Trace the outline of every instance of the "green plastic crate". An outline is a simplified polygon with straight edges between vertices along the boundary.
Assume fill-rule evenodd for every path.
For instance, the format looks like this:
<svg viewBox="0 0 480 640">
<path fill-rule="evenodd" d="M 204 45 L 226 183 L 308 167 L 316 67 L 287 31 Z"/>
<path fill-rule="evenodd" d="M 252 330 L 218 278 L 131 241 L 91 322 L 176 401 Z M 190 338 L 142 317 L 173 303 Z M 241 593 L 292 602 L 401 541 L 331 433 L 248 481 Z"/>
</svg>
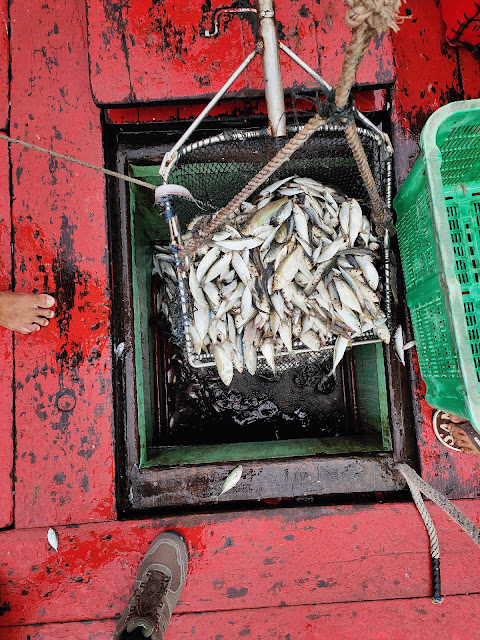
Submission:
<svg viewBox="0 0 480 640">
<path fill-rule="evenodd" d="M 397 226 L 399 246 L 407 293 L 407 303 L 410 310 L 422 377 L 427 387 L 426 400 L 433 407 L 467 418 L 480 434 L 480 159 L 480 99 L 453 103 L 440 108 L 428 120 L 420 136 L 421 155 L 394 200 L 393 205 L 398 215 Z"/>
</svg>

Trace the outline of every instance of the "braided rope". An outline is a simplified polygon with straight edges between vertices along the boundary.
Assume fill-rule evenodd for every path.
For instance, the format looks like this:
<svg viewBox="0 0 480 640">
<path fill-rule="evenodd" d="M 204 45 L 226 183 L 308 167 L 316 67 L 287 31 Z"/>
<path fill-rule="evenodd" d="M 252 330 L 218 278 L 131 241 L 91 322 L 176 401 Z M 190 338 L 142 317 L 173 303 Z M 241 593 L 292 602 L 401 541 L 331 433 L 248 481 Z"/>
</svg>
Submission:
<svg viewBox="0 0 480 640">
<path fill-rule="evenodd" d="M 19 139 L 13 138 L 3 133 L 0 133 L 0 139 L 3 139 L 8 142 L 17 144 L 25 148 L 48 154 L 54 157 L 69 161 L 73 163 L 102 173 L 125 181 L 139 185 L 152 190 L 158 188 L 154 185 L 130 176 L 117 172 L 83 161 L 77 159 L 77 158 L 56 152 L 55 151 L 38 146 Z"/>
<path fill-rule="evenodd" d="M 440 561 L 440 554 L 438 538 L 433 521 L 423 501 L 422 493 L 433 501 L 470 536 L 479 547 L 480 545 L 480 531 L 472 521 L 466 516 L 445 497 L 427 483 L 409 466 L 405 464 L 399 464 L 398 468 L 406 480 L 416 506 L 423 520 L 429 536 L 430 544 L 430 552 L 432 564 L 433 594 L 433 602 L 438 603 L 442 601 L 441 594 Z"/>
<path fill-rule="evenodd" d="M 467 533 L 477 545 L 480 546 L 480 529 L 454 505 L 450 501 L 450 500 L 437 491 L 422 479 L 412 468 L 405 464 L 399 464 L 398 468 L 408 482 L 412 482 L 425 496 L 433 501 Z"/>
<path fill-rule="evenodd" d="M 353 30 L 351 39 L 347 47 L 338 84 L 335 93 L 335 105 L 340 111 L 346 107 L 354 81 L 356 72 L 375 32 L 384 33 L 390 28 L 396 29 L 399 21 L 398 10 L 404 0 L 362 0 L 362 5 L 354 5 L 347 13 L 346 22 Z M 326 120 L 320 116 L 315 114 L 308 122 L 303 129 L 292 138 L 274 157 L 228 204 L 212 217 L 207 218 L 196 234 L 179 253 L 180 260 L 193 254 L 198 248 L 208 242 L 220 226 L 226 222 L 239 206 L 305 143 Z M 382 235 L 386 227 L 391 228 L 391 216 L 380 197 L 355 125 L 351 123 L 346 127 L 345 134 L 369 194 L 372 205 L 372 213 L 377 233 Z"/>
<path fill-rule="evenodd" d="M 303 145 L 315 132 L 318 128 L 327 121 L 316 113 L 307 123 L 248 183 L 227 205 L 211 218 L 206 220 L 206 224 L 196 231 L 196 237 L 191 239 L 179 253 L 179 259 L 183 259 L 187 256 L 192 254 L 196 251 L 198 247 L 204 245 L 211 239 L 218 227 L 225 223 L 244 201 L 248 199 L 255 190 L 260 186 Z"/>
</svg>

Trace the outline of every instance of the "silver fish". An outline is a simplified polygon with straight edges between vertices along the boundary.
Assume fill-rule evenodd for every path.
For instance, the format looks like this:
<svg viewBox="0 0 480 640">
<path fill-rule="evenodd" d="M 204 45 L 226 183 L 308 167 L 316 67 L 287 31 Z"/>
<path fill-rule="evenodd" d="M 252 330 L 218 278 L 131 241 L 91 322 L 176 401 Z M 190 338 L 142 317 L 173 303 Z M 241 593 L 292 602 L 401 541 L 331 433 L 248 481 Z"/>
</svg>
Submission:
<svg viewBox="0 0 480 640">
<path fill-rule="evenodd" d="M 272 338 L 265 338 L 261 346 L 261 351 L 264 356 L 267 363 L 274 373 L 276 372 L 275 355 L 274 344 Z"/>
<path fill-rule="evenodd" d="M 227 253 L 214 264 L 209 270 L 206 275 L 204 279 L 204 284 L 213 280 L 221 274 L 225 268 L 228 268 L 232 258 L 232 252 Z"/>
<path fill-rule="evenodd" d="M 219 495 L 219 497 L 233 488 L 240 480 L 242 475 L 243 469 L 242 465 L 238 465 L 232 472 L 230 472 L 227 476 L 223 484 L 222 489 Z"/>
<path fill-rule="evenodd" d="M 223 347 L 219 345 L 215 345 L 214 350 L 214 357 L 218 373 L 223 383 L 227 386 L 231 384 L 233 377 L 233 365 L 232 361 Z"/>
<path fill-rule="evenodd" d="M 195 270 L 192 264 L 190 267 L 189 281 L 189 285 L 190 291 L 196 303 L 200 306 L 208 308 L 208 304 L 201 289 L 197 279 Z"/>
<path fill-rule="evenodd" d="M 349 232 L 349 244 L 353 247 L 362 226 L 362 212 L 360 206 L 356 200 L 352 199 L 350 202 L 350 209 Z"/>
<path fill-rule="evenodd" d="M 399 325 L 393 335 L 394 341 L 394 346 L 396 354 L 400 361 L 405 367 L 404 345 L 403 334 L 403 330 L 401 325 Z"/>
<path fill-rule="evenodd" d="M 335 343 L 333 359 L 332 374 L 334 374 L 337 366 L 343 357 L 347 347 L 351 344 L 350 340 L 342 336 L 339 336 Z"/>
<path fill-rule="evenodd" d="M 242 229 L 243 235 L 249 235 L 256 227 L 268 223 L 272 216 L 288 202 L 288 197 L 284 197 L 274 201 L 261 208 L 254 214 L 250 220 Z"/>
<path fill-rule="evenodd" d="M 229 251 L 241 251 L 246 248 L 253 248 L 259 246 L 264 242 L 263 238 L 259 237 L 249 237 L 245 238 L 241 238 L 221 241 L 217 242 L 218 246 L 225 249 Z"/>
<path fill-rule="evenodd" d="M 319 336 L 315 333 L 311 329 L 301 333 L 299 337 L 300 341 L 304 344 L 309 348 L 317 351 L 321 349 L 322 343 Z"/>
<path fill-rule="evenodd" d="M 292 253 L 285 258 L 276 271 L 273 282 L 273 291 L 281 289 L 292 281 L 299 269 L 299 261 L 303 252 L 303 248 L 299 245 Z"/>
</svg>

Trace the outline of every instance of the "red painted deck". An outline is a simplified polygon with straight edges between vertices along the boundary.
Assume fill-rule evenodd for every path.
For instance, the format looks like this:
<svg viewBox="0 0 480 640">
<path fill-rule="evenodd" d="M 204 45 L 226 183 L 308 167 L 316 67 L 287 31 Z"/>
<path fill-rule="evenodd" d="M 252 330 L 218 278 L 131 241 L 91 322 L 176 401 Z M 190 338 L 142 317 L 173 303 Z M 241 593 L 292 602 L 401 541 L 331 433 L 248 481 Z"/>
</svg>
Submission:
<svg viewBox="0 0 480 640">
<path fill-rule="evenodd" d="M 59 300 L 58 318 L 36 336 L 14 336 L 0 328 L 0 379 L 2 394 L 0 468 L 0 560 L 0 638 L 7 640 L 86 640 L 112 637 L 113 617 L 122 610 L 137 567 L 150 542 L 163 528 L 177 528 L 188 541 L 191 557 L 188 579 L 166 640 L 255 638 L 263 640 L 450 638 L 480 638 L 480 550 L 471 540 L 435 506 L 430 508 L 438 528 L 442 556 L 443 604 L 431 603 L 428 540 L 421 519 L 410 502 L 354 506 L 311 507 L 119 521 L 115 509 L 115 448 L 112 410 L 109 265 L 104 178 L 94 172 L 33 152 L 0 143 L 0 286 L 21 291 L 51 292 Z M 112 56 L 89 81 L 86 4 L 81 0 L 10 1 L 10 62 L 6 26 L 7 0 L 0 2 L 0 127 L 11 135 L 96 164 L 103 164 L 101 110 L 92 99 L 92 88 L 101 102 L 127 102 L 131 83 L 116 41 L 108 51 Z M 413 0 L 407 4 L 413 16 L 385 43 L 395 67 L 385 66 L 376 77 L 368 66 L 361 82 L 391 83 L 397 184 L 401 183 L 417 157 L 419 133 L 429 114 L 447 101 L 479 96 L 478 55 L 448 47 L 444 40 L 440 12 L 436 0 Z M 416 424 L 422 477 L 452 498 L 480 526 L 480 463 L 441 448 L 431 433 L 431 410 L 423 400 L 421 380 L 415 394 L 421 418 Z M 329 41 L 334 49 L 343 26 L 309 25 L 317 9 L 312 1 L 300 16 L 310 48 Z M 89 0 L 89 42 L 107 4 Z M 135 101 L 154 100 L 154 82 L 147 82 L 148 96 L 139 93 L 140 79 L 135 75 Z M 54 525 L 60 540 L 58 553 L 47 545 L 47 528 Z M 67 412 L 59 410 L 58 399 L 66 393 L 74 397 L 75 407 Z M 188 109 L 162 105 L 158 109 L 178 117 L 189 117 Z M 385 59 L 374 46 L 369 59 L 377 71 Z M 334 83 L 339 68 L 336 56 L 325 78 Z M 150 112 L 133 104 L 140 121 L 154 119 Z M 132 117 L 127 103 L 119 112 L 110 111 L 111 118 Z M 321 3 L 338 15 L 340 1 Z M 328 55 L 321 49 L 322 73 Z M 297 53 L 302 54 L 301 39 L 295 42 Z"/>
</svg>

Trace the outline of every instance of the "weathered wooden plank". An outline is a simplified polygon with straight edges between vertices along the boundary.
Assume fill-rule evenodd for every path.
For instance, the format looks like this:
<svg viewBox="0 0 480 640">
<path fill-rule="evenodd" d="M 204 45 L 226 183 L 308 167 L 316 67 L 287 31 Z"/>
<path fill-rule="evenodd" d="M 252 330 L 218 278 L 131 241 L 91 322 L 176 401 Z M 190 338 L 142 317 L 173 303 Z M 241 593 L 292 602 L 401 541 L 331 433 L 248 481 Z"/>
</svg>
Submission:
<svg viewBox="0 0 480 640">
<path fill-rule="evenodd" d="M 166 104 L 161 106 L 129 107 L 118 107 L 105 110 L 106 118 L 109 124 L 121 124 L 142 122 L 149 123 L 191 119 L 197 117 L 204 108 L 206 104 L 184 104 L 178 105 Z M 267 113 L 265 101 L 261 99 L 246 101 L 228 101 L 222 102 L 212 109 L 208 117 L 220 119 L 220 118 L 239 117 L 243 115 L 248 116 Z M 362 112 L 369 112 L 386 110 L 386 90 L 382 89 L 366 90 L 354 91 L 355 107 Z M 295 107 L 300 108 L 297 100 L 289 96 L 286 101 L 286 111 L 291 111 L 291 103 L 295 100 Z M 311 110 L 312 106 L 309 102 L 304 108 Z"/>
<path fill-rule="evenodd" d="M 412 19 L 404 21 L 397 33 L 392 33 L 396 73 L 396 81 L 392 90 L 392 140 L 395 151 L 395 168 L 397 187 L 401 185 L 419 155 L 419 138 L 424 125 L 429 116 L 438 108 L 449 102 L 462 99 L 456 53 L 446 42 L 439 3 L 434 0 L 413 0 L 407 4 Z"/>
<path fill-rule="evenodd" d="M 211 29 L 211 17 L 214 10 L 225 4 L 217 0 L 203 5 L 169 0 L 159 3 L 149 0 L 111 5 L 95 0 L 88 0 L 88 28 L 91 82 L 95 100 L 102 104 L 122 104 L 207 97 L 218 91 L 254 46 L 256 41 L 256 16 L 251 14 L 220 19 L 220 36 L 206 40 L 199 35 L 203 29 Z M 345 7 L 336 1 L 318 2 L 311 0 L 282 0 L 275 3 L 279 38 L 315 70 L 326 74 L 326 80 L 337 83 L 345 43 L 351 35 L 344 21 Z M 364 64 L 357 77 L 358 84 L 387 84 L 393 81 L 393 69 L 391 43 L 388 37 L 373 43 L 367 55 L 368 64 Z M 305 89 L 317 89 L 316 82 L 281 52 L 283 85 L 288 90 L 298 93 Z M 233 85 L 230 95 L 245 95 L 262 92 L 264 85 L 260 57 L 252 62 L 245 74 Z"/>
<path fill-rule="evenodd" d="M 8 25 L 8 0 L 0 0 L 0 129 L 4 129 L 8 126 L 9 108 L 9 48 Z"/>
<path fill-rule="evenodd" d="M 174 614 L 165 634 L 165 640 L 186 640 L 192 638 L 199 640 L 234 640 L 245 637 L 254 640 L 317 640 L 321 637 L 331 640 L 356 640 L 363 637 L 372 640 L 403 640 L 407 637 L 428 640 L 436 640 L 440 637 L 456 640 L 479 638 L 480 608 L 480 597 L 476 595 L 447 597 L 440 605 L 436 605 L 428 598 L 337 604 L 292 606 L 194 614 Z M 69 623 L 64 623 L 17 627 L 2 630 L 4 640 L 98 640 L 111 637 L 116 624 L 114 620 Z"/>
<path fill-rule="evenodd" d="M 12 385 L 13 381 L 13 337 L 12 332 L 0 326 L 0 388 L 2 392 L 2 410 L 0 414 L 0 440 L 3 444 L 0 448 L 0 528 L 11 525 L 13 518 L 13 393 Z M 3 186 L 0 193 L 0 290 L 12 290 L 11 228 L 10 193 L 9 187 L 10 173 L 8 146 L 4 141 L 0 141 L 0 179 Z"/>
<path fill-rule="evenodd" d="M 12 145 L 13 221 L 15 232 L 15 274 L 17 291 L 50 292 L 58 301 L 58 318 L 36 335 L 16 337 L 16 423 L 17 445 L 16 485 L 16 524 L 20 527 L 58 523 L 86 522 L 114 518 L 114 462 L 112 436 L 111 362 L 109 328 L 108 268 L 104 179 L 96 172 Z M 103 164 L 100 113 L 91 100 L 85 46 L 85 8 L 73 0 L 59 0 L 31 5 L 27 12 L 23 2 L 16 0 L 11 4 L 12 70 L 12 129 L 16 136 L 99 165 Z"/>
<path fill-rule="evenodd" d="M 124 597 L 130 590 L 139 564 L 151 541 L 165 528 L 178 530 L 188 542 L 190 557 L 189 575 L 176 613 L 273 607 L 295 604 L 308 604 L 427 597 L 431 594 L 428 536 L 413 504 L 395 503 L 377 505 L 286 509 L 164 519 L 160 521 L 94 523 L 72 527 L 56 527 L 59 537 L 59 548 L 57 553 L 47 544 L 47 528 L 6 531 L 0 534 L 0 589 L 3 613 L 0 626 L 100 619 L 113 616 L 124 608 Z M 430 509 L 437 527 L 442 555 L 442 590 L 444 594 L 480 593 L 480 556 L 476 544 L 436 507 Z M 478 524 L 480 519 L 477 500 L 458 502 L 459 507 Z"/>
<path fill-rule="evenodd" d="M 111 640 L 116 624 L 114 620 L 97 621 L 71 622 L 25 626 L 17 626 L 2 630 L 3 640 L 107 640 Z"/>
</svg>

